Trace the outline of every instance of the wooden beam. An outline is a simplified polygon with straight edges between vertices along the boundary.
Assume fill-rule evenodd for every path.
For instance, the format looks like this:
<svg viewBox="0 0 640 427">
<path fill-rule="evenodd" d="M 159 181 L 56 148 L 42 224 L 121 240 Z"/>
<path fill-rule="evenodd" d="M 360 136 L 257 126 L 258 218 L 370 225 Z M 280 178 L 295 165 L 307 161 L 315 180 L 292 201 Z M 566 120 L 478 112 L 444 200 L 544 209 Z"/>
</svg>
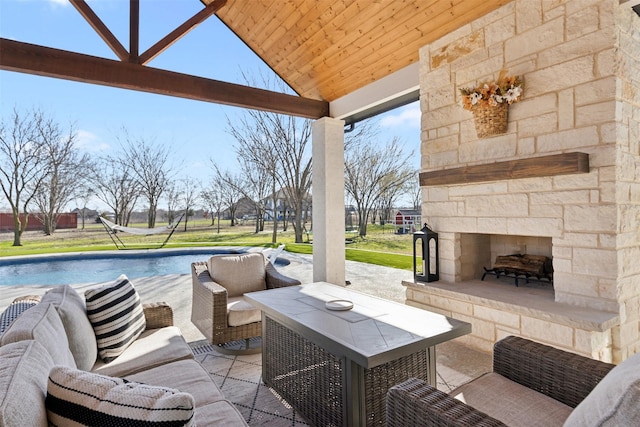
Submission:
<svg viewBox="0 0 640 427">
<path fill-rule="evenodd" d="M 139 0 L 130 0 L 130 32 L 129 30 L 130 48 L 129 50 L 130 54 L 129 62 L 138 62 L 139 52 L 139 35 L 140 13 L 140 9 Z"/>
<path fill-rule="evenodd" d="M 151 47 L 140 56 L 139 61 L 140 64 L 146 64 L 156 57 L 190 31 L 202 22 L 218 11 L 221 7 L 225 5 L 227 0 L 216 0 L 197 13 Z"/>
<path fill-rule="evenodd" d="M 102 21 L 93 11 L 84 0 L 70 0 L 70 2 L 112 50 L 121 61 L 128 61 L 130 56 L 124 47 Z"/>
<path fill-rule="evenodd" d="M 0 38 L 0 69 L 57 78 L 179 97 L 207 102 L 216 103 L 316 119 L 329 115 L 329 102 L 291 95 L 169 71 L 147 67 L 137 64 L 106 59 Z"/>
<path fill-rule="evenodd" d="M 451 185 L 479 182 L 538 177 L 583 173 L 589 173 L 589 157 L 587 153 L 571 152 L 561 154 L 538 157 L 470 166 L 419 173 L 420 186 Z"/>
</svg>

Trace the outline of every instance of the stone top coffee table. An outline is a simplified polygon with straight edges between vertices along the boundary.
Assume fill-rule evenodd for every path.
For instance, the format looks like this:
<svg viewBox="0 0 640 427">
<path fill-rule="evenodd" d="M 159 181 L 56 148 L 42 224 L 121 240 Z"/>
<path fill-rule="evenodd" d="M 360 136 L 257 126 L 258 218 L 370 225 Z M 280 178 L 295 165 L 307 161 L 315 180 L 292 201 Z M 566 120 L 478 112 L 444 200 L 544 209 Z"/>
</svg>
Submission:
<svg viewBox="0 0 640 427">
<path fill-rule="evenodd" d="M 245 294 L 246 298 L 262 310 L 263 330 L 263 381 L 278 392 L 312 424 L 321 426 L 384 424 L 386 393 L 390 387 L 410 377 L 422 378 L 435 386 L 435 345 L 471 332 L 471 325 L 442 315 L 382 299 L 323 282 L 314 283 Z"/>
</svg>

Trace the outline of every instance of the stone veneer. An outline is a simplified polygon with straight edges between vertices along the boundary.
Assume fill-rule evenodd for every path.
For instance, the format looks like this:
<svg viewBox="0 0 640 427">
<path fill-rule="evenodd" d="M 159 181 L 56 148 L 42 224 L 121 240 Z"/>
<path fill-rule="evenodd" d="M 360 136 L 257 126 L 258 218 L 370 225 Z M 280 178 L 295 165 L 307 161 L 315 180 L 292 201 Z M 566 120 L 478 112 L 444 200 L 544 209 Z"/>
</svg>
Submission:
<svg viewBox="0 0 640 427">
<path fill-rule="evenodd" d="M 488 351 L 494 342 L 509 333 L 524 336 L 604 360 L 619 362 L 640 349 L 640 18 L 631 10 L 632 2 L 613 0 L 516 0 L 421 49 L 421 54 L 422 172 L 569 152 L 583 152 L 589 155 L 590 173 L 453 185 L 423 187 L 422 216 L 440 236 L 440 281 L 428 286 L 407 282 L 407 304 L 434 310 L 473 323 L 473 333 L 462 340 Z M 506 299 L 486 297 L 480 287 L 489 283 L 476 281 L 472 288 L 463 287 L 462 256 L 478 235 L 550 239 L 554 270 L 554 290 L 543 304 L 531 306 L 526 297 L 514 301 L 510 295 L 521 289 L 503 283 Z M 508 132 L 504 135 L 478 140 L 471 113 L 461 108 L 458 89 L 496 78 L 502 68 L 523 77 L 525 86 L 523 100 L 510 106 Z"/>
</svg>

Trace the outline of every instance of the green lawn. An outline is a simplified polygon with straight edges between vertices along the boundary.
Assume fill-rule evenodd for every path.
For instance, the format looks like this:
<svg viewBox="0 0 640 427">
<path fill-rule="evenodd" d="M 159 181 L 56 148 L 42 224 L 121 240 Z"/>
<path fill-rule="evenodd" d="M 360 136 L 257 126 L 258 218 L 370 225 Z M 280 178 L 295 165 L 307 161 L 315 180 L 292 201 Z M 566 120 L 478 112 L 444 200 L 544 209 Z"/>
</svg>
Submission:
<svg viewBox="0 0 640 427">
<path fill-rule="evenodd" d="M 231 227 L 228 221 L 223 221 L 219 232 L 216 226 L 211 226 L 208 220 L 189 221 L 186 232 L 182 223 L 175 232 L 165 248 L 216 246 L 255 246 L 270 247 L 285 243 L 287 251 L 308 254 L 312 254 L 312 243 L 294 243 L 295 239 L 291 226 L 286 232 L 279 230 L 276 245 L 272 245 L 272 224 L 266 224 L 264 232 L 255 233 L 255 226 L 251 224 L 243 224 Z M 51 236 L 46 236 L 40 232 L 29 232 L 24 234 L 22 240 L 23 245 L 18 247 L 12 246 L 14 233 L 0 233 L 0 257 L 51 253 L 114 250 L 115 246 L 101 224 L 85 224 L 85 229 L 69 230 L 58 230 Z M 367 236 L 362 239 L 353 233 L 345 233 L 346 248 L 345 255 L 347 260 L 369 263 L 407 270 L 412 270 L 412 235 L 394 235 L 392 226 L 369 225 Z M 129 248 L 143 248 L 156 247 L 166 238 L 165 234 L 150 236 L 137 236 L 119 233 L 119 237 Z M 143 223 L 133 225 L 144 227 Z"/>
</svg>

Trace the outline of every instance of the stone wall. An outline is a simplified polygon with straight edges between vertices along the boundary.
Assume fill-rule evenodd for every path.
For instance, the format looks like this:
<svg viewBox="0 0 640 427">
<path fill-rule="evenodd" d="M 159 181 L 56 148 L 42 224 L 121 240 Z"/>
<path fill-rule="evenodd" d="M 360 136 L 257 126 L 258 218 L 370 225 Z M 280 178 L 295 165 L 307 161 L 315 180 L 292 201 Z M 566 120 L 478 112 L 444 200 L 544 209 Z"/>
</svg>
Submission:
<svg viewBox="0 0 640 427">
<path fill-rule="evenodd" d="M 618 313 L 621 325 L 611 329 L 609 338 L 597 340 L 610 348 L 613 360 L 620 360 L 639 350 L 640 288 L 640 256 L 639 206 L 640 202 L 639 95 L 639 18 L 631 9 L 631 3 L 614 0 L 516 0 L 421 49 L 422 171 L 427 171 L 577 151 L 589 154 L 590 173 L 497 181 L 463 185 L 423 187 L 423 218 L 440 234 L 441 280 L 454 283 L 462 280 L 462 237 L 465 233 L 540 237 L 551 238 L 554 270 L 555 302 L 594 310 Z M 496 78 L 505 67 L 510 74 L 524 77 L 524 98 L 510 107 L 507 134 L 485 139 L 477 139 L 471 112 L 461 109 L 458 89 Z"/>
</svg>

